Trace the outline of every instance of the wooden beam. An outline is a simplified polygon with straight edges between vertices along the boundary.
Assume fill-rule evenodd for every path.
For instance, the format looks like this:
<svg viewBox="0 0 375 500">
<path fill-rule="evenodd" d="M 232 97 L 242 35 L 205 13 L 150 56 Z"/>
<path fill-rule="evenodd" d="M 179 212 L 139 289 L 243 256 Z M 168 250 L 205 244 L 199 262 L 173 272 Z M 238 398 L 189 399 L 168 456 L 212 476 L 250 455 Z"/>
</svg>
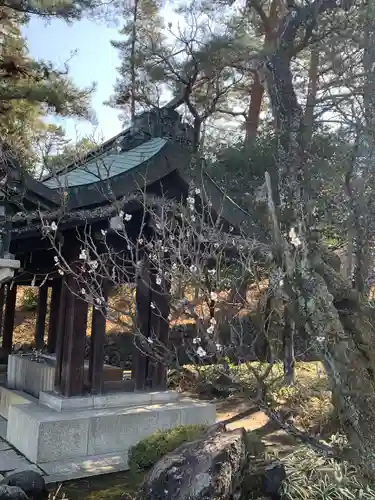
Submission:
<svg viewBox="0 0 375 500">
<path fill-rule="evenodd" d="M 48 288 L 48 284 L 46 283 L 40 287 L 38 292 L 37 313 L 35 331 L 35 345 L 38 350 L 44 348 L 44 343 L 45 325 L 47 309 Z"/>
<path fill-rule="evenodd" d="M 13 339 L 13 334 L 15 315 L 15 311 L 17 290 L 17 286 L 13 284 L 13 286 L 7 284 L 6 304 L 5 308 L 4 323 L 2 343 L 3 350 L 6 354 L 10 354 L 12 349 Z"/>
<path fill-rule="evenodd" d="M 5 289 L 5 285 L 4 285 L 0 287 L 0 336 L 2 335 L 3 325 L 3 317 L 4 307 Z"/>
<path fill-rule="evenodd" d="M 91 393 L 95 394 L 99 394 L 103 391 L 104 371 L 104 348 L 106 324 L 106 312 L 105 308 L 94 307 L 92 315 L 91 342 L 89 364 L 89 371 L 88 376 Z M 108 285 L 102 285 L 102 293 L 103 297 L 107 302 L 108 294 Z"/>
<path fill-rule="evenodd" d="M 56 347 L 58 331 L 59 315 L 60 300 L 61 296 L 62 284 L 62 279 L 53 281 L 52 290 L 50 306 L 50 310 L 48 330 L 48 334 L 47 349 L 49 353 L 56 353 Z"/>
</svg>

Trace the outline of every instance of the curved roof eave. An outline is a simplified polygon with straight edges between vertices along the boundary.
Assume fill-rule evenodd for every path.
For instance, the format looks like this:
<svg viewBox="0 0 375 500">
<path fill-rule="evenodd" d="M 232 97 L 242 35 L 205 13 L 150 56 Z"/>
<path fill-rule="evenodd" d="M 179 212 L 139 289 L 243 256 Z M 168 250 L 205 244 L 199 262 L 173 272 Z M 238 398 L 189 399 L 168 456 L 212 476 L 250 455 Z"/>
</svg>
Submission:
<svg viewBox="0 0 375 500">
<path fill-rule="evenodd" d="M 177 165 L 181 168 L 187 167 L 190 161 L 190 155 L 186 153 L 186 148 L 179 144 L 167 142 L 155 155 L 138 165 L 124 172 L 107 179 L 89 184 L 70 187 L 63 190 L 67 192 L 68 204 L 68 209 L 72 210 L 87 207 L 106 204 L 110 203 L 116 199 L 129 195 L 136 191 L 143 190 L 149 185 L 158 181 L 173 171 L 177 169 Z M 63 196 L 61 189 L 54 191 Z"/>
</svg>

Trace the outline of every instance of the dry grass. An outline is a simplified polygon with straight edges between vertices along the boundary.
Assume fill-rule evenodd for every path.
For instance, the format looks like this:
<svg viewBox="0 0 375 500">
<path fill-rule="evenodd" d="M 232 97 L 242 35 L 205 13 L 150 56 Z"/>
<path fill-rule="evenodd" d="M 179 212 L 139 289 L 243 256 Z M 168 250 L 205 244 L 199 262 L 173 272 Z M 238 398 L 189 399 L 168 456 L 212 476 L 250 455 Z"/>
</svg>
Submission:
<svg viewBox="0 0 375 500">
<path fill-rule="evenodd" d="M 286 467 L 287 477 L 284 487 L 284 500 L 355 500 L 359 499 L 366 500 L 375 500 L 375 490 L 361 480 L 357 470 L 352 466 L 345 462 L 338 463 L 331 459 L 325 458 L 314 452 L 311 448 L 305 447 L 299 447 L 297 450 L 283 458 L 282 461 Z"/>
</svg>

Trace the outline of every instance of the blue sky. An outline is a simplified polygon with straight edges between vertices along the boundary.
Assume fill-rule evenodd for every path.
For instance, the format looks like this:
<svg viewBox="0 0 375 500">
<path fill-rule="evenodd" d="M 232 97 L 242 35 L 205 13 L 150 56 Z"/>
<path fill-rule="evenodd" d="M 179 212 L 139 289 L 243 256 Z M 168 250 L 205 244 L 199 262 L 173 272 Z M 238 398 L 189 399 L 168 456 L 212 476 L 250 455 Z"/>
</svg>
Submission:
<svg viewBox="0 0 375 500">
<path fill-rule="evenodd" d="M 118 117 L 119 111 L 102 104 L 111 95 L 117 74 L 118 60 L 117 51 L 110 45 L 110 40 L 119 38 L 118 28 L 108 27 L 103 23 L 96 23 L 86 20 L 78 22 L 69 27 L 65 22 L 55 20 L 48 25 L 43 21 L 34 17 L 24 31 L 30 52 L 37 59 L 43 59 L 53 62 L 54 66 L 63 69 L 64 62 L 70 59 L 73 51 L 79 51 L 69 62 L 70 74 L 76 84 L 82 87 L 89 86 L 94 80 L 97 84 L 97 89 L 93 97 L 92 104 L 96 113 L 98 124 L 93 126 L 88 122 L 70 119 L 58 119 L 57 122 L 65 127 L 68 136 L 74 140 L 80 137 L 94 133 L 97 139 L 108 139 L 121 131 L 122 126 Z"/>
</svg>

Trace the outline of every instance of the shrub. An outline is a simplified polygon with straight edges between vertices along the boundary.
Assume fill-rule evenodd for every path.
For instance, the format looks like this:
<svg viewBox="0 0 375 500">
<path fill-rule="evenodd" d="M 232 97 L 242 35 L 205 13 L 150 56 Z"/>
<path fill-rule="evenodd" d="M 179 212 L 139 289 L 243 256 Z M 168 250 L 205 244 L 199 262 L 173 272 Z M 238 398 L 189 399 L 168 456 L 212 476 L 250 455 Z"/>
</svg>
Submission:
<svg viewBox="0 0 375 500">
<path fill-rule="evenodd" d="M 23 309 L 28 311 L 32 311 L 36 310 L 37 307 L 38 297 L 37 293 L 35 289 L 31 287 L 27 287 L 24 291 L 24 293 L 22 299 L 22 307 Z"/>
<path fill-rule="evenodd" d="M 163 431 L 159 431 L 144 439 L 130 449 L 129 454 L 129 465 L 132 470 L 143 470 L 151 468 L 158 460 L 168 453 L 174 450 L 184 443 L 196 440 L 203 435 L 208 426 L 200 425 L 186 425 Z"/>
</svg>

